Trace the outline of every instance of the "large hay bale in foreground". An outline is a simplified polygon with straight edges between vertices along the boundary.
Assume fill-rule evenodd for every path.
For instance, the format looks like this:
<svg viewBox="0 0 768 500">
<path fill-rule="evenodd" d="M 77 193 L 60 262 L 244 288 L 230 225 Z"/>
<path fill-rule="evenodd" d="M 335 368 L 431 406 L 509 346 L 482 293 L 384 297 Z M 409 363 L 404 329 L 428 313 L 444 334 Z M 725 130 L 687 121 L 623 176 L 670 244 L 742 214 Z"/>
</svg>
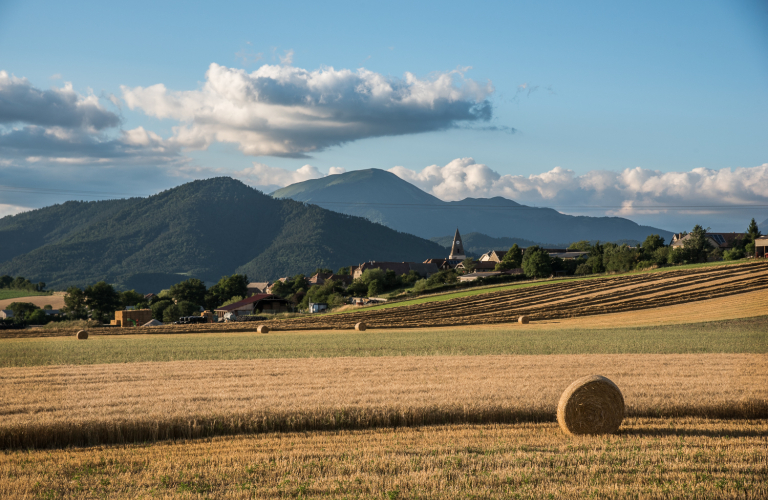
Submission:
<svg viewBox="0 0 768 500">
<path fill-rule="evenodd" d="M 364 331 L 366 330 L 366 326 L 365 323 L 361 322 L 358 322 L 355 326 L 355 330 L 358 331 Z"/>
<path fill-rule="evenodd" d="M 257 328 L 257 332 L 260 334 L 265 334 L 269 333 L 269 328 L 265 325 L 259 325 Z"/>
<path fill-rule="evenodd" d="M 521 324 L 527 324 L 529 323 L 529 319 L 528 316 L 523 315 L 518 318 L 518 322 Z"/>
<path fill-rule="evenodd" d="M 564 433 L 576 435 L 591 434 L 613 434 L 617 432 L 624 417 L 624 401 L 621 391 L 611 380 L 599 375 L 591 375 L 579 379 L 572 383 L 563 393 L 558 404 L 557 415 L 558 422 Z"/>
<path fill-rule="evenodd" d="M 81 330 L 77 332 L 76 336 L 78 340 L 83 340 L 88 339 L 88 332 L 85 330 Z"/>
</svg>

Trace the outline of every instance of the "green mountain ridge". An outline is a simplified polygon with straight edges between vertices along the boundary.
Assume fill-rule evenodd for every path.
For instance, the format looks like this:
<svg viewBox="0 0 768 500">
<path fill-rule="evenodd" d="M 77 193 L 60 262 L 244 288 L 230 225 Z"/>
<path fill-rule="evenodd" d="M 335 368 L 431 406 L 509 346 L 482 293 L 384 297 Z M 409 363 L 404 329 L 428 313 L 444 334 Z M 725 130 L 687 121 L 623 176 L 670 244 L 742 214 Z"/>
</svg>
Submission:
<svg viewBox="0 0 768 500">
<path fill-rule="evenodd" d="M 496 238 L 510 237 L 543 242 L 569 242 L 583 240 L 597 240 L 604 241 L 627 240 L 643 241 L 649 234 L 659 234 L 669 242 L 672 235 L 670 231 L 637 224 L 630 220 L 618 217 L 595 217 L 566 215 L 549 208 L 526 206 L 502 197 L 486 198 L 467 198 L 461 201 L 445 202 L 425 192 L 390 172 L 377 169 L 355 171 L 297 183 L 273 192 L 272 197 L 283 199 L 289 198 L 343 213 L 364 217 L 397 230 L 430 239 L 453 233 L 456 227 L 467 234 L 477 232 Z"/>
<path fill-rule="evenodd" d="M 336 268 L 369 260 L 394 261 L 419 260 L 443 256 L 445 250 L 435 243 L 373 223 L 363 218 L 338 213 L 291 200 L 278 200 L 231 178 L 224 177 L 191 182 L 149 197 L 92 202 L 69 202 L 0 219 L 0 273 L 46 282 L 49 289 L 62 289 L 72 285 L 83 286 L 100 280 L 142 292 L 156 291 L 191 276 L 212 283 L 228 273 L 247 273 L 251 280 L 271 280 L 284 276 L 311 272 L 318 267 Z"/>
</svg>

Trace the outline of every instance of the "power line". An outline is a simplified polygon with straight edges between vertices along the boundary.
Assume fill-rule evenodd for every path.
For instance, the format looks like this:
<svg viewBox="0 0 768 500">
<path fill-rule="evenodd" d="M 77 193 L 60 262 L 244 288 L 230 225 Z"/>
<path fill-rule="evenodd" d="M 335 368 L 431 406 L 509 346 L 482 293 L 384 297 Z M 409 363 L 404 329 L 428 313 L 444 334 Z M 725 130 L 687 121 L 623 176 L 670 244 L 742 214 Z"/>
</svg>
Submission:
<svg viewBox="0 0 768 500">
<path fill-rule="evenodd" d="M 400 208 L 425 208 L 433 210 L 462 210 L 468 208 L 491 211 L 510 210 L 537 210 L 547 208 L 552 209 L 575 210 L 611 210 L 620 209 L 643 210 L 672 210 L 676 211 L 691 210 L 712 210 L 716 211 L 761 209 L 768 208 L 768 204 L 750 205 L 633 205 L 628 207 L 623 205 L 549 205 L 544 207 L 523 205 L 509 206 L 494 206 L 456 202 L 445 202 L 441 205 L 437 205 L 425 203 L 387 203 L 365 202 L 317 201 L 313 200 L 304 203 L 319 205 L 329 205 L 343 207 L 377 207 Z M 138 197 L 148 196 L 144 194 L 107 192 L 76 190 L 66 190 L 62 189 L 0 185 L 0 191 L 50 195 L 64 195 L 90 197 L 113 197 L 117 196 Z"/>
</svg>

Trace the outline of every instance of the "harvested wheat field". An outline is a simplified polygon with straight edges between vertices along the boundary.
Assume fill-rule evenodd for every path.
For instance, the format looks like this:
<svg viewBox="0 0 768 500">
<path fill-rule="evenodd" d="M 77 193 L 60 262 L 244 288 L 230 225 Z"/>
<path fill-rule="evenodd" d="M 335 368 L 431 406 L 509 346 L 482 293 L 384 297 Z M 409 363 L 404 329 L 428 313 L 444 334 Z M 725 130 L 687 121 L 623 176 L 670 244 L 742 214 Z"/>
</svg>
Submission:
<svg viewBox="0 0 768 500">
<path fill-rule="evenodd" d="M 516 288 L 432 302 L 360 312 L 325 316 L 318 318 L 301 318 L 272 323 L 273 329 L 349 328 L 359 321 L 364 321 L 369 328 L 404 328 L 487 324 L 515 322 L 523 314 L 533 321 L 542 321 L 634 311 L 641 311 L 720 298 L 729 298 L 751 292 L 768 292 L 768 263 L 758 262 L 736 265 L 718 266 L 553 283 L 534 287 Z"/>
<path fill-rule="evenodd" d="M 35 296 L 30 296 L 7 299 L 0 300 L 0 309 L 6 309 L 8 305 L 14 302 L 22 302 L 31 303 L 41 308 L 46 305 L 51 305 L 53 309 L 61 309 L 64 305 L 64 296 L 60 295 L 39 295 Z"/>
<path fill-rule="evenodd" d="M 315 497 L 332 498 L 436 499 L 453 498 L 557 498 L 720 498 L 759 499 L 768 497 L 768 420 L 734 420 L 629 418 L 624 421 L 620 435 L 604 437 L 572 437 L 563 435 L 554 423 L 460 425 L 352 431 L 273 433 L 154 444 L 20 452 L 0 454 L 0 497 L 43 498 L 299 498 Z"/>
<path fill-rule="evenodd" d="M 0 398 L 4 403 L 0 425 L 0 446 L 5 449 L 132 442 L 268 431 L 293 431 L 455 423 L 553 421 L 559 396 L 572 381 L 584 375 L 601 374 L 613 380 L 625 395 L 628 416 L 696 416 L 714 418 L 768 418 L 768 357 L 750 354 L 717 354 L 713 355 L 571 355 L 549 356 L 454 356 L 203 361 L 19 368 L 0 369 Z"/>
</svg>

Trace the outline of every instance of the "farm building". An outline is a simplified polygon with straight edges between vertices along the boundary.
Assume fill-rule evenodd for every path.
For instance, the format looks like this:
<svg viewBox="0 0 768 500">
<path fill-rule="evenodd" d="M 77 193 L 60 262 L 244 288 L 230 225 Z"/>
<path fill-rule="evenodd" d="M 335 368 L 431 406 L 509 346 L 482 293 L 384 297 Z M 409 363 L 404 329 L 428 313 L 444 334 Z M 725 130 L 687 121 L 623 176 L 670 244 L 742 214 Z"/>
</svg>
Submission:
<svg viewBox="0 0 768 500">
<path fill-rule="evenodd" d="M 494 250 L 486 253 L 482 255 L 479 259 L 480 262 L 491 262 L 498 263 L 502 261 L 504 256 L 507 252 L 507 250 Z"/>
<path fill-rule="evenodd" d="M 310 301 L 309 306 L 309 312 L 311 313 L 315 313 L 326 312 L 328 309 L 328 305 L 324 303 L 311 303 Z"/>
<path fill-rule="evenodd" d="M 217 308 L 215 312 L 220 319 L 227 313 L 232 313 L 236 316 L 259 314 L 275 314 L 290 311 L 290 305 L 288 301 L 271 294 L 256 294 L 238 302 Z"/>
<path fill-rule="evenodd" d="M 312 276 L 309 280 L 310 285 L 322 285 L 333 276 L 333 273 L 317 273 Z"/>
<path fill-rule="evenodd" d="M 143 325 L 152 319 L 152 313 L 151 309 L 141 309 L 137 310 L 123 310 L 115 312 L 115 319 L 110 322 L 111 325 L 123 327 L 139 326 Z"/>
<path fill-rule="evenodd" d="M 755 257 L 764 258 L 768 257 L 768 235 L 762 236 L 755 239 Z"/>
<path fill-rule="evenodd" d="M 523 274 L 523 270 L 518 268 L 519 269 L 513 269 L 506 271 L 484 272 L 474 272 L 462 275 L 459 276 L 459 282 L 467 282 L 474 281 L 480 278 L 484 278 L 494 276 L 499 276 L 507 274 Z"/>
<path fill-rule="evenodd" d="M 705 233 L 705 237 L 711 246 L 723 250 L 728 250 L 734 247 L 736 241 L 744 237 L 744 233 Z M 676 233 L 673 236 L 670 246 L 675 249 L 683 247 L 686 240 L 690 238 L 690 234 L 683 235 L 682 233 Z"/>
<path fill-rule="evenodd" d="M 13 311 L 9 310 L 0 310 L 0 319 L 8 319 L 13 318 Z"/>
<path fill-rule="evenodd" d="M 493 272 L 497 263 L 492 261 L 478 261 L 474 262 L 474 266 L 473 271 L 478 272 Z M 455 269 L 458 270 L 466 270 L 465 266 L 460 262 Z"/>
<path fill-rule="evenodd" d="M 247 297 L 257 294 L 269 293 L 267 291 L 271 285 L 271 282 L 252 282 L 247 284 Z"/>
</svg>

